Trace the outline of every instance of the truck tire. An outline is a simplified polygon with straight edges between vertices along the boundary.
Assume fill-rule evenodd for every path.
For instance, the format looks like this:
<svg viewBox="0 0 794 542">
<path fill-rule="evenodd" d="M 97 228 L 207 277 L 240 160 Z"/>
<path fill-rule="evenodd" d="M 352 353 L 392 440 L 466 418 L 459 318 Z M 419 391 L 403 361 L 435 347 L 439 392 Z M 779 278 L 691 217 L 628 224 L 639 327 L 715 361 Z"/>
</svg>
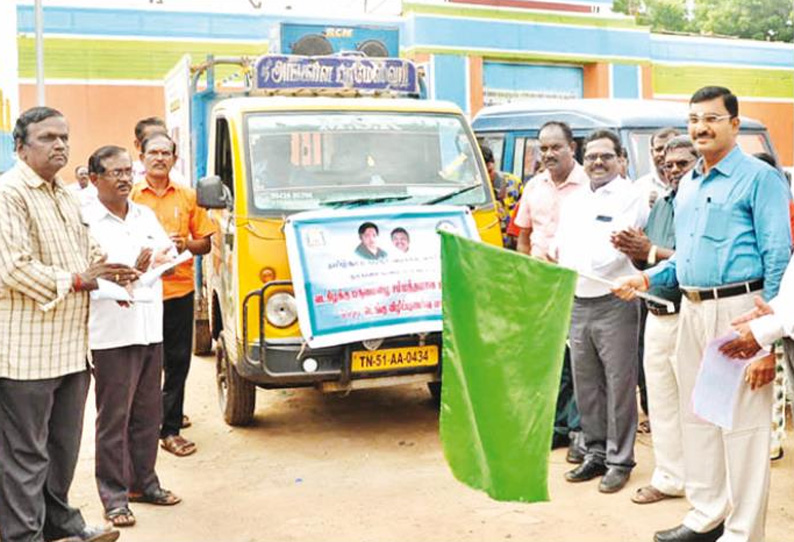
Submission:
<svg viewBox="0 0 794 542">
<path fill-rule="evenodd" d="M 255 399 L 256 389 L 255 385 L 241 377 L 229 359 L 223 338 L 217 340 L 216 359 L 216 376 L 219 404 L 225 422 L 232 426 L 244 426 L 251 423 L 255 408 Z"/>
</svg>

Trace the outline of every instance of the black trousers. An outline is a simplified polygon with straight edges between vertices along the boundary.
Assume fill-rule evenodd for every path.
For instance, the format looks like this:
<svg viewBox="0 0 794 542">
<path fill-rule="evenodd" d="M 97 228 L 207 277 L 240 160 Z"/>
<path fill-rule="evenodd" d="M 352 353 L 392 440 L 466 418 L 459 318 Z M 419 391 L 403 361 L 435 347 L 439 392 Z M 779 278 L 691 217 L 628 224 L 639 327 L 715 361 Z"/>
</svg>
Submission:
<svg viewBox="0 0 794 542">
<path fill-rule="evenodd" d="M 79 452 L 85 404 L 91 376 L 87 370 L 52 379 L 25 381 L 0 378 L 0 537 L 3 542 L 40 542 L 75 535 L 86 526 L 80 511 L 68 505 L 68 494 L 74 474 Z"/>
<path fill-rule="evenodd" d="M 570 432 L 576 432 L 581 431 L 580 416 L 577 406 L 574 393 L 573 374 L 570 358 L 570 348 L 566 346 L 556 407 L 554 429 L 554 433 L 563 437 L 569 437 Z"/>
<path fill-rule="evenodd" d="M 161 343 L 150 345 L 137 345 L 93 351 L 96 385 L 96 439 L 95 476 L 100 498 L 106 511 L 128 505 L 128 492 L 149 493 L 160 488 L 155 469 L 162 410 L 160 383 L 161 378 L 163 349 Z"/>
<path fill-rule="evenodd" d="M 640 393 L 640 405 L 643 411 L 646 415 L 649 414 L 648 398 L 643 359 L 644 359 L 644 341 L 645 325 L 648 313 L 645 303 L 640 304 L 641 309 L 638 345 L 638 362 L 639 366 L 638 375 L 638 385 Z M 675 341 L 675 338 L 670 339 Z"/>
<path fill-rule="evenodd" d="M 185 386 L 191 362 L 194 307 L 194 292 L 183 297 L 166 300 L 164 304 L 163 327 L 163 368 L 164 376 L 162 392 L 163 416 L 162 425 L 160 433 L 161 438 L 179 434 L 181 429 L 184 403 Z"/>
</svg>

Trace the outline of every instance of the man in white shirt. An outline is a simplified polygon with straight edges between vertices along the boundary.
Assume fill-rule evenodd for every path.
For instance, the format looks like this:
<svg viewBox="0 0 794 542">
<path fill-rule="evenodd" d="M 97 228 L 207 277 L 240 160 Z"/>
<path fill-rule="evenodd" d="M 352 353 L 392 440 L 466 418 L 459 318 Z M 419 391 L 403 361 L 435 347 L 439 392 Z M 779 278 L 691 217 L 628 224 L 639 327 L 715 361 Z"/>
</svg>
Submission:
<svg viewBox="0 0 794 542">
<path fill-rule="evenodd" d="M 91 299 L 89 322 L 89 342 L 95 366 L 96 390 L 96 457 L 95 476 L 106 519 L 118 527 L 132 526 L 136 521 L 128 502 L 140 502 L 158 505 L 173 505 L 180 501 L 179 497 L 161 487 L 155 469 L 162 410 L 160 387 L 163 353 L 162 321 L 163 317 L 162 282 L 158 279 L 150 285 L 135 282 L 130 287 L 133 303 L 120 303 L 112 299 Z M 92 235 L 106 253 L 109 262 L 123 262 L 143 272 L 171 260 L 172 243 L 151 210 L 128 200 L 132 187 L 132 166 L 130 156 L 124 148 L 106 145 L 94 152 L 89 161 L 90 178 L 98 191 L 98 200 L 82 212 Z"/>
<path fill-rule="evenodd" d="M 636 180 L 637 185 L 643 193 L 650 207 L 652 207 L 657 199 L 665 196 L 670 192 L 670 187 L 666 177 L 666 173 L 664 169 L 665 146 L 668 141 L 679 134 L 675 128 L 670 127 L 660 129 L 653 134 L 650 139 L 650 147 L 652 161 L 651 165 L 653 169 L 650 172 Z"/>
<path fill-rule="evenodd" d="M 68 187 L 77 198 L 81 209 L 81 211 L 96 201 L 97 195 L 96 187 L 90 181 L 90 175 L 87 167 L 83 165 L 79 165 L 74 170 L 76 182 L 68 185 Z"/>
<path fill-rule="evenodd" d="M 611 280 L 635 271 L 629 258 L 614 248 L 610 240 L 613 233 L 629 228 L 643 228 L 647 220 L 648 210 L 647 202 L 630 181 L 619 175 L 619 158 L 622 147 L 619 137 L 610 131 L 602 130 L 592 133 L 584 143 L 584 167 L 590 179 L 589 186 L 571 196 L 562 209 L 556 239 L 559 264 L 579 271 L 571 323 L 570 340 L 576 400 L 579 408 L 586 452 L 584 463 L 564 476 L 570 482 L 583 482 L 603 475 L 598 490 L 604 493 L 613 493 L 624 487 L 635 464 L 633 451 L 638 413 L 635 392 L 638 371 L 637 356 L 640 308 L 638 303 L 626 304 L 611 294 L 609 285 L 588 277 Z"/>
</svg>

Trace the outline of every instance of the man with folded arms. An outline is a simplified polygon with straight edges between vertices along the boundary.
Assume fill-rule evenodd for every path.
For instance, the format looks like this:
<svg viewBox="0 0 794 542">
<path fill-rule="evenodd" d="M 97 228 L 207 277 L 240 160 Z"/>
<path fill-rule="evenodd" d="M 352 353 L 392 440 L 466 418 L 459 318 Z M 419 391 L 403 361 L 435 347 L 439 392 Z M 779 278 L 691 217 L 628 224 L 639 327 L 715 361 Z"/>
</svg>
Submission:
<svg viewBox="0 0 794 542">
<path fill-rule="evenodd" d="M 741 385 L 737 392 L 733 429 L 727 430 L 699 419 L 692 411 L 690 402 L 706 344 L 730 331 L 731 321 L 753 307 L 753 292 L 762 292 L 764 300 L 775 298 L 790 254 L 791 240 L 788 210 L 789 192 L 781 173 L 746 154 L 736 144 L 740 123 L 737 98 L 725 87 L 702 87 L 690 99 L 688 132 L 701 156 L 690 177 L 679 186 L 675 210 L 676 254 L 647 273 L 622 278 L 613 291 L 622 298 L 631 300 L 636 292 L 659 286 L 680 287 L 684 296 L 680 312 L 676 356 L 677 362 L 685 469 L 685 491 L 692 508 L 680 526 L 655 533 L 656 542 L 689 541 L 764 542 L 768 493 L 772 386 L 755 387 L 774 364 L 774 358 L 767 357 L 752 363 L 747 369 L 749 384 Z"/>
<path fill-rule="evenodd" d="M 643 359 L 649 403 L 649 418 L 651 422 L 654 454 L 656 464 L 650 484 L 639 488 L 631 498 L 636 504 L 650 504 L 667 498 L 684 496 L 684 465 L 681 432 L 678 387 L 676 379 L 675 352 L 681 294 L 678 289 L 660 286 L 652 289 L 649 293 L 673 303 L 671 307 L 645 300 L 648 315 L 645 324 Z M 626 230 L 613 236 L 613 244 L 632 259 L 638 269 L 649 269 L 672 256 L 675 247 L 674 204 L 679 182 L 695 166 L 698 156 L 688 136 L 676 136 L 666 142 L 663 160 L 663 167 L 671 191 L 657 199 L 650 213 L 645 231 Z"/>
<path fill-rule="evenodd" d="M 155 471 L 162 407 L 160 387 L 163 353 L 163 316 L 162 281 L 158 279 L 148 287 L 151 300 L 136 302 L 134 297 L 148 286 L 135 282 L 131 291 L 133 302 L 120 304 L 111 299 L 92 299 L 89 323 L 89 340 L 95 366 L 97 414 L 95 476 L 106 518 L 117 527 L 133 526 L 135 518 L 129 507 L 129 501 L 161 505 L 176 505 L 181 499 L 161 487 Z M 98 201 L 82 212 L 93 236 L 108 255 L 108 260 L 133 266 L 143 273 L 172 259 L 172 243 L 151 210 L 128 200 L 132 187 L 133 172 L 131 158 L 125 149 L 115 146 L 104 146 L 93 153 L 89 160 L 90 180 L 98 190 Z"/>
</svg>

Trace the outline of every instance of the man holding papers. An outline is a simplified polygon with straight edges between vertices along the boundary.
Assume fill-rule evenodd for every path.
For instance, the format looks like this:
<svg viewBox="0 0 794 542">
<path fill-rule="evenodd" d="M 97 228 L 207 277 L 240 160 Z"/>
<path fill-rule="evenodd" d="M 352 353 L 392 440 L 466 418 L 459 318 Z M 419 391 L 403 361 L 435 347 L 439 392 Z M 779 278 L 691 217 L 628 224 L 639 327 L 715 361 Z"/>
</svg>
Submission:
<svg viewBox="0 0 794 542">
<path fill-rule="evenodd" d="M 679 287 L 683 293 L 676 350 L 685 470 L 685 492 L 692 508 L 679 526 L 655 533 L 655 542 L 764 542 L 768 495 L 772 386 L 756 388 L 752 385 L 739 385 L 732 427 L 729 431 L 699 418 L 693 413 L 690 401 L 707 344 L 730 331 L 731 322 L 752 307 L 755 291 L 767 299 L 775 298 L 790 254 L 791 242 L 788 207 L 790 193 L 780 172 L 743 152 L 736 142 L 740 124 L 738 98 L 724 87 L 704 87 L 691 97 L 688 124 L 689 134 L 701 156 L 690 177 L 682 179 L 675 202 L 675 255 L 645 273 L 622 279 L 613 292 L 628 300 L 637 292 L 658 286 Z M 746 370 L 754 383 L 769 367 L 768 357 L 751 363 Z"/>
<path fill-rule="evenodd" d="M 173 259 L 173 244 L 151 210 L 128 200 L 132 187 L 132 162 L 126 150 L 115 146 L 106 146 L 95 151 L 88 161 L 91 180 L 98 190 L 98 201 L 84 210 L 84 218 L 92 235 L 107 254 L 109 261 L 130 265 L 154 280 L 139 280 L 128 286 L 131 302 L 119 302 L 112 294 L 106 298 L 102 294 L 91 300 L 89 324 L 89 342 L 95 365 L 97 418 L 96 423 L 96 481 L 107 519 L 116 527 L 132 526 L 136 520 L 129 506 L 130 501 L 161 505 L 175 505 L 180 499 L 160 486 L 155 467 L 162 410 L 160 383 L 163 355 L 163 316 L 162 283 L 153 267 L 163 266 Z"/>
</svg>

